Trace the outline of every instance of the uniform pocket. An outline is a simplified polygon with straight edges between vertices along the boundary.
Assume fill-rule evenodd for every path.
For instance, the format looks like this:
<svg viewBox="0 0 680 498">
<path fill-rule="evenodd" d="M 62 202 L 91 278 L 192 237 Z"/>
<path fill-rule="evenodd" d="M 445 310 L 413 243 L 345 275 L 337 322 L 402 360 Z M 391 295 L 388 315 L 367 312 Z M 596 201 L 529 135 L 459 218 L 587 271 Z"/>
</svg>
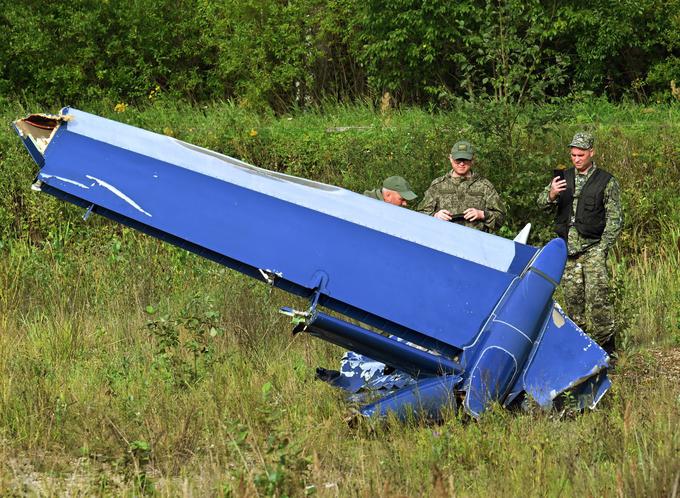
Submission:
<svg viewBox="0 0 680 498">
<path fill-rule="evenodd" d="M 584 210 L 590 212 L 595 211 L 596 207 L 596 203 L 595 199 L 591 198 L 586 198 L 581 200 L 582 201 Z"/>
</svg>

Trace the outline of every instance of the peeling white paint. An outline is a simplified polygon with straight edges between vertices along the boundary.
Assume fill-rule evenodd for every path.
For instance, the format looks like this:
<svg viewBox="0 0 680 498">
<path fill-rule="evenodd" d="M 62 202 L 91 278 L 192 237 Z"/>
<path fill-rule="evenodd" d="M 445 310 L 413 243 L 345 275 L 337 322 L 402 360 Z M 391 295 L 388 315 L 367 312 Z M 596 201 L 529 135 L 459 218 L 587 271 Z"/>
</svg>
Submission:
<svg viewBox="0 0 680 498">
<path fill-rule="evenodd" d="M 87 178 L 95 181 L 99 185 L 105 188 L 120 198 L 140 212 L 152 218 L 152 215 L 140 207 L 136 202 L 119 190 L 113 186 L 104 181 L 86 174 Z"/>
<path fill-rule="evenodd" d="M 62 177 L 59 176 L 40 173 L 40 177 L 44 179 L 54 178 L 60 181 L 74 185 L 84 189 L 89 189 L 89 187 L 88 186 L 76 181 Z"/>
<path fill-rule="evenodd" d="M 564 317 L 561 313 L 561 308 L 559 311 L 557 308 L 557 304 L 556 306 L 552 312 L 552 319 L 554 324 L 557 328 L 561 328 L 565 323 L 566 321 Z"/>
</svg>

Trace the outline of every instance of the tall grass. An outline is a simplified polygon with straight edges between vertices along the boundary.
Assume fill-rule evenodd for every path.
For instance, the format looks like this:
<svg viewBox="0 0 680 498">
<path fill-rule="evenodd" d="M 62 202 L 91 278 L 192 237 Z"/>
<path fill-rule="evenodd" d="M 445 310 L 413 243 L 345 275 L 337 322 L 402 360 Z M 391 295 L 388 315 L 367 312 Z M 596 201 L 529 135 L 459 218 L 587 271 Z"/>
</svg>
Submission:
<svg viewBox="0 0 680 498">
<path fill-rule="evenodd" d="M 656 246 L 652 247 L 645 246 L 638 255 L 631 256 L 623 255 L 613 264 L 613 276 L 616 283 L 615 289 L 619 306 L 619 321 L 623 329 L 622 340 L 624 346 L 680 345 L 680 244 L 680 225 L 665 224 L 666 226 Z"/>
<path fill-rule="evenodd" d="M 488 494 L 542 496 L 670 496 L 680 475 L 680 383 L 676 377 L 652 374 L 664 368 L 648 350 L 677 347 L 680 303 L 678 195 L 662 185 L 677 175 L 677 125 L 666 124 L 667 115 L 677 117 L 677 109 L 658 109 L 648 114 L 595 102 L 584 118 L 578 104 L 541 136 L 524 135 L 526 157 L 558 157 L 564 141 L 578 126 L 595 123 L 600 131 L 600 157 L 607 160 L 626 190 L 628 228 L 611 258 L 624 348 L 610 390 L 597 410 L 574 417 L 542 412 L 517 413 L 495 408 L 475 423 L 453 415 L 440 425 L 365 422 L 351 429 L 345 421 L 352 413 L 341 394 L 314 379 L 314 366 L 336 366 L 341 350 L 305 336 L 291 336 L 291 324 L 275 311 L 282 305 L 305 306 L 299 300 L 185 252 L 95 217 L 84 224 L 77 209 L 28 191 L 33 167 L 10 134 L 0 134 L 1 206 L 5 215 L 0 252 L 0 494 L 73 494 L 189 496 L 395 496 L 479 496 Z M 159 107 L 129 111 L 124 120 L 265 165 L 362 190 L 374 186 L 385 174 L 404 173 L 422 190 L 441 168 L 450 141 L 467 133 L 482 138 L 483 130 L 470 128 L 463 114 L 440 115 L 408 110 L 380 114 L 367 107 L 335 107 L 324 112 L 276 118 L 250 115 L 226 103 L 200 110 L 168 103 Z M 504 188 L 540 186 L 546 181 L 540 161 L 523 170 L 532 182 L 496 182 L 517 206 L 528 193 Z M 479 167 L 502 175 L 501 164 L 487 162 Z M 663 219 L 646 219 L 657 206 L 667 214 Z M 359 127 L 343 131 L 329 130 L 349 125 Z"/>
</svg>

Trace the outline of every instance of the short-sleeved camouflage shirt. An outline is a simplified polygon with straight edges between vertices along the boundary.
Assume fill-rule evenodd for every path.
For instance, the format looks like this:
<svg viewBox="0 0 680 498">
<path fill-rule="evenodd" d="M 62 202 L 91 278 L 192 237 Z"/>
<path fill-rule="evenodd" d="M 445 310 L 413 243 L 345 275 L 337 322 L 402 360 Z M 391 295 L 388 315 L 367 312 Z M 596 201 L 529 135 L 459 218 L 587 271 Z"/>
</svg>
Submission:
<svg viewBox="0 0 680 498">
<path fill-rule="evenodd" d="M 469 177 L 453 177 L 450 172 L 433 181 L 425 193 L 422 202 L 417 206 L 417 211 L 429 215 L 433 215 L 441 209 L 445 209 L 455 215 L 459 215 L 469 208 L 483 210 L 486 219 L 472 222 L 461 220 L 457 223 L 489 232 L 497 230 L 502 226 L 506 209 L 504 203 L 490 181 L 473 172 Z"/>
</svg>

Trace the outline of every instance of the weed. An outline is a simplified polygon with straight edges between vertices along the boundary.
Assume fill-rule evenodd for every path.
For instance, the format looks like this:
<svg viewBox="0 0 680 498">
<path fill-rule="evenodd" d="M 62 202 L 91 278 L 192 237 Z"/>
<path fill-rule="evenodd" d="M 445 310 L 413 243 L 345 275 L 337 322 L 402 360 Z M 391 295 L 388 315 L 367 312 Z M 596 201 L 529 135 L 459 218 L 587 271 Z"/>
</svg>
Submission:
<svg viewBox="0 0 680 498">
<path fill-rule="evenodd" d="M 212 364 L 215 360 L 213 342 L 219 335 L 223 335 L 224 331 L 220 325 L 220 314 L 215 308 L 211 296 L 202 296 L 196 292 L 177 318 L 172 318 L 168 315 L 160 315 L 147 322 L 146 328 L 154 339 L 157 344 L 153 362 L 155 367 L 164 372 L 168 380 L 176 385 L 188 387 L 201 381 L 208 373 Z M 152 316 L 156 314 L 156 310 L 150 305 L 145 308 L 147 313 Z"/>
</svg>

